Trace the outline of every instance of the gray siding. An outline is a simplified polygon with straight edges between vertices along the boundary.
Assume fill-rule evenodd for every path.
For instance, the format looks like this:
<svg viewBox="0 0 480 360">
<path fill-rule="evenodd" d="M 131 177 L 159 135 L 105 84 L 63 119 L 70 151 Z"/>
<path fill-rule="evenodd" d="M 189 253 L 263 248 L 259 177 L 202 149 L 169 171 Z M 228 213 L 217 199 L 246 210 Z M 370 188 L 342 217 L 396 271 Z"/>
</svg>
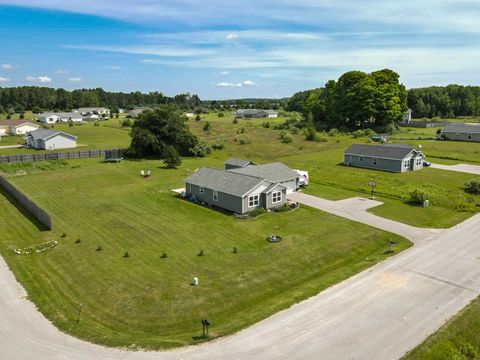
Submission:
<svg viewBox="0 0 480 360">
<path fill-rule="evenodd" d="M 463 133 L 443 132 L 442 134 L 444 135 L 445 139 L 449 140 L 458 141 L 479 142 L 480 142 L 480 133 L 471 133 L 473 134 Z M 471 138 L 469 138 L 469 135 L 471 135 Z"/>
<path fill-rule="evenodd" d="M 214 201 L 213 196 L 213 189 L 204 188 L 204 194 L 200 193 L 200 187 L 192 184 L 186 183 L 186 192 L 187 196 L 195 196 L 197 200 L 209 204 L 238 213 L 243 213 L 242 206 L 242 198 L 228 194 L 220 192 L 218 192 L 218 201 Z"/>
<path fill-rule="evenodd" d="M 360 167 L 365 168 L 387 171 L 394 172 L 400 172 L 404 171 L 403 164 L 403 160 L 398 160 L 377 158 L 377 162 L 375 165 L 373 161 L 375 159 L 372 157 L 352 155 L 344 154 L 344 164 L 348 166 Z M 359 160 L 363 157 L 363 161 Z"/>
<path fill-rule="evenodd" d="M 269 193 L 265 196 L 266 199 L 265 208 L 270 209 L 282 206 L 283 205 L 286 203 L 287 192 L 285 188 L 278 188 L 280 189 L 276 189 Z M 272 201 L 273 197 L 273 192 L 278 192 L 276 191 L 281 191 L 282 193 L 282 201 L 274 204 Z"/>
</svg>

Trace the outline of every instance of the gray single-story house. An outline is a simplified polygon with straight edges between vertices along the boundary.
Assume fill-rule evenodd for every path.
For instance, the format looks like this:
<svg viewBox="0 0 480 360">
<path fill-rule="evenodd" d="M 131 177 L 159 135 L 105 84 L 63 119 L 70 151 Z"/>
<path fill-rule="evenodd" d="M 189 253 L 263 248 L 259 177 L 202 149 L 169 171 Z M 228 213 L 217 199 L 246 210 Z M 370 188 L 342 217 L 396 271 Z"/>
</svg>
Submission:
<svg viewBox="0 0 480 360">
<path fill-rule="evenodd" d="M 237 118 L 274 118 L 278 117 L 278 113 L 276 111 L 272 110 L 268 110 L 248 109 L 239 109 L 234 113 L 234 117 Z"/>
<path fill-rule="evenodd" d="M 213 206 L 231 211 L 239 214 L 243 214 L 260 208 L 269 209 L 280 207 L 286 203 L 287 193 L 293 191 L 289 186 L 296 186 L 294 190 L 298 189 L 299 175 L 280 162 L 263 165 L 249 165 L 241 168 L 229 169 L 218 169 L 206 167 L 201 168 L 185 179 L 185 194 L 187 198 L 206 203 Z"/>
<path fill-rule="evenodd" d="M 344 165 L 349 166 L 359 167 L 394 172 L 403 172 L 423 169 L 424 156 L 422 152 L 407 144 L 401 143 L 395 143 L 393 144 L 374 145 L 358 144 L 352 144 L 344 153 Z"/>
<path fill-rule="evenodd" d="M 441 137 L 446 140 L 468 141 L 471 142 L 480 142 L 480 125 L 476 125 L 472 124 L 473 125 L 463 124 L 449 124 L 442 129 L 441 133 Z"/>
<path fill-rule="evenodd" d="M 54 150 L 68 148 L 74 148 L 77 146 L 76 141 L 77 137 L 63 132 L 40 128 L 36 130 L 29 132 L 25 137 L 25 143 L 28 148 L 42 149 L 47 150 Z"/>
<path fill-rule="evenodd" d="M 224 163 L 225 168 L 226 170 L 231 169 L 243 168 L 247 166 L 253 165 L 257 165 L 256 163 L 252 161 L 234 158 L 228 158 Z"/>
</svg>

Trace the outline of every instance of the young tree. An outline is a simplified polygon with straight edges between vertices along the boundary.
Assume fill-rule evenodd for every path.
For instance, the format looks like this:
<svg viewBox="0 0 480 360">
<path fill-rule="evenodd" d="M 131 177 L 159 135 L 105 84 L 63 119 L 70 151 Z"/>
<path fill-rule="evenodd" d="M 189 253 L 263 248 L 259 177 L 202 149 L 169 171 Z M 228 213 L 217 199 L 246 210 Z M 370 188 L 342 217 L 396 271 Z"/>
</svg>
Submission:
<svg viewBox="0 0 480 360">
<path fill-rule="evenodd" d="M 204 125 L 203 130 L 205 132 L 210 132 L 212 128 L 211 124 L 208 120 Z"/>
<path fill-rule="evenodd" d="M 180 156 L 178 152 L 175 148 L 171 146 L 167 146 L 165 150 L 164 160 L 164 164 L 165 164 L 167 168 L 172 168 L 172 169 L 176 168 L 181 165 L 181 160 Z"/>
</svg>

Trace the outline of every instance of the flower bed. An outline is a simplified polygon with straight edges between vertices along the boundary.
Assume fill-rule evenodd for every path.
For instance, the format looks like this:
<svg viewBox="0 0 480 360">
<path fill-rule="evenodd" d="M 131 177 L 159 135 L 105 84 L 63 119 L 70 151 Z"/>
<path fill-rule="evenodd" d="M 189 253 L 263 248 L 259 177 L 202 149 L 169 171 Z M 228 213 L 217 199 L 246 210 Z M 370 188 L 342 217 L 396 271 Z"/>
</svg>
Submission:
<svg viewBox="0 0 480 360">
<path fill-rule="evenodd" d="M 13 252 L 18 255 L 22 255 L 40 253 L 44 252 L 58 245 L 58 241 L 56 240 L 52 240 L 39 245 L 32 247 L 19 248 L 13 249 Z"/>
</svg>

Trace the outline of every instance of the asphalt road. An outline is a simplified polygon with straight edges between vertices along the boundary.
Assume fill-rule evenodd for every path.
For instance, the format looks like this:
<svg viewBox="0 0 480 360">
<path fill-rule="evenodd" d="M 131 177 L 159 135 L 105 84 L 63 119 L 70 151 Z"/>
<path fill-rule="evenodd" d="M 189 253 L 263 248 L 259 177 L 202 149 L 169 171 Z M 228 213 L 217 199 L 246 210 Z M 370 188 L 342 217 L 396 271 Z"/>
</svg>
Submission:
<svg viewBox="0 0 480 360">
<path fill-rule="evenodd" d="M 444 232 L 406 227 L 397 224 L 393 229 L 409 236 L 416 242 L 415 246 L 387 260 L 288 309 L 278 313 L 234 335 L 204 344 L 165 352 L 129 352 L 105 348 L 82 341 L 61 333 L 37 312 L 33 304 L 25 299 L 25 291 L 16 281 L 1 257 L 0 260 L 0 359 L 72 360 L 123 359 L 133 360 L 156 359 L 331 359 L 397 359 L 421 342 L 430 334 L 437 330 L 444 322 L 480 294 L 480 248 L 479 244 L 480 214 Z M 350 218 L 362 213 L 361 208 L 353 212 L 345 203 L 341 206 L 320 201 L 316 204 L 308 195 L 301 195 L 295 200 Z M 381 228 L 387 225 L 382 218 L 366 217 L 369 224 Z M 350 200 L 367 207 L 375 204 L 357 200 Z"/>
</svg>

